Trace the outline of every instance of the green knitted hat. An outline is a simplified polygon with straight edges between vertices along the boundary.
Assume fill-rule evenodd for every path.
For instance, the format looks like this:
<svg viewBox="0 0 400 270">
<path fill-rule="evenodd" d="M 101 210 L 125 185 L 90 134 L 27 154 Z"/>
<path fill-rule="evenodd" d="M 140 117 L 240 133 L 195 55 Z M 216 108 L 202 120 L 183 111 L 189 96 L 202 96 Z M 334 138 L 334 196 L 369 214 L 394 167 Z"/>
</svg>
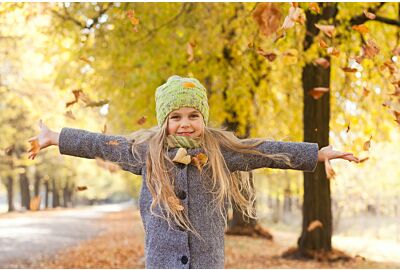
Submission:
<svg viewBox="0 0 400 270">
<path fill-rule="evenodd" d="M 174 110 L 184 107 L 189 107 L 197 109 L 203 116 L 205 124 L 208 125 L 209 109 L 206 89 L 197 79 L 191 78 L 186 78 L 175 75 L 169 78 L 167 82 L 157 88 L 155 96 L 156 104 L 156 110 L 158 125 L 162 126 L 169 113 Z"/>
</svg>

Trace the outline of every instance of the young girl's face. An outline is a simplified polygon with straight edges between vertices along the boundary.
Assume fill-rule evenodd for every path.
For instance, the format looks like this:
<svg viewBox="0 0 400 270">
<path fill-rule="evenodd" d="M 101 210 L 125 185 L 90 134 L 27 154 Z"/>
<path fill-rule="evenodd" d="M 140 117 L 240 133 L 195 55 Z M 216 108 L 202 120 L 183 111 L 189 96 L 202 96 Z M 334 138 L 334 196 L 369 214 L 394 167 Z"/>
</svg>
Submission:
<svg viewBox="0 0 400 270">
<path fill-rule="evenodd" d="M 195 137 L 193 138 L 199 137 L 202 133 L 204 129 L 204 122 L 202 114 L 197 110 L 193 108 L 185 107 L 173 111 L 169 114 L 167 119 L 168 121 L 168 135 L 173 135 Z"/>
</svg>

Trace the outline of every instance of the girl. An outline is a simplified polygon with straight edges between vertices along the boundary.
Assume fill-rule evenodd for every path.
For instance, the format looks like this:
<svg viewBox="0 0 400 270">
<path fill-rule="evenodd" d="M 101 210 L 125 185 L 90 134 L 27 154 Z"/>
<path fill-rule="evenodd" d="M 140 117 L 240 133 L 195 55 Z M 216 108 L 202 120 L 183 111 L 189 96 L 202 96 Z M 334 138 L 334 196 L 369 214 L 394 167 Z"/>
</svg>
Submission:
<svg viewBox="0 0 400 270">
<path fill-rule="evenodd" d="M 143 177 L 139 203 L 145 234 L 146 268 L 224 268 L 224 228 L 226 224 L 226 208 L 233 203 L 245 216 L 254 217 L 253 202 L 255 198 L 255 193 L 247 177 L 239 177 L 233 172 L 248 171 L 263 167 L 312 171 L 316 168 L 317 162 L 339 158 L 358 163 L 358 159 L 351 154 L 332 150 L 331 146 L 318 150 L 318 145 L 314 143 L 279 142 L 256 139 L 240 140 L 229 131 L 207 127 L 209 112 L 206 90 L 197 79 L 172 76 L 164 84 L 157 88 L 155 96 L 158 126 L 148 130 L 140 130 L 129 136 L 113 136 L 89 132 L 77 129 L 64 128 L 58 133 L 50 130 L 40 121 L 40 134 L 28 141 L 39 143 L 39 150 L 57 144 L 61 154 L 93 159 L 97 157 L 116 163 L 123 169 Z M 30 149 L 29 158 L 34 158 L 38 152 Z M 243 196 L 244 192 L 251 196 Z"/>
</svg>

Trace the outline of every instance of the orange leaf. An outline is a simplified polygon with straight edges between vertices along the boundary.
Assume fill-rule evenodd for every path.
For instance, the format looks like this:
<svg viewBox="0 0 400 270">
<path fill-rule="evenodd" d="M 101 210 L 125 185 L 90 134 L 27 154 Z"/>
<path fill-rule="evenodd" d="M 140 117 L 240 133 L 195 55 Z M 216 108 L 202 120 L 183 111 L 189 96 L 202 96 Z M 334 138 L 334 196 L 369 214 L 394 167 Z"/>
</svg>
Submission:
<svg viewBox="0 0 400 270">
<path fill-rule="evenodd" d="M 362 48 L 363 48 L 363 55 L 368 58 L 372 58 L 380 52 L 380 50 L 378 46 L 376 44 L 374 40 L 370 39 L 368 40 L 367 40 L 366 44 L 364 44 Z"/>
<path fill-rule="evenodd" d="M 81 56 L 79 59 L 89 64 L 93 63 L 89 60 L 89 59 L 84 56 Z"/>
<path fill-rule="evenodd" d="M 328 48 L 328 46 L 326 42 L 322 39 L 320 39 L 319 42 L 320 47 L 323 48 Z"/>
<path fill-rule="evenodd" d="M 313 11 L 318 14 L 320 13 L 320 9 L 319 4 L 315 2 L 311 2 L 310 4 L 309 2 L 309 9 Z"/>
<path fill-rule="evenodd" d="M 199 171 L 202 171 L 202 169 L 206 164 L 208 160 L 208 156 L 203 153 L 199 153 L 191 158 L 191 164 L 197 167 Z"/>
<path fill-rule="evenodd" d="M 137 122 L 137 124 L 142 125 L 146 122 L 147 118 L 146 116 L 142 116 Z"/>
<path fill-rule="evenodd" d="M 335 35 L 335 26 L 333 25 L 326 25 L 314 24 L 315 26 L 316 27 L 322 31 L 325 35 L 331 38 Z"/>
<path fill-rule="evenodd" d="M 31 147 L 28 151 L 28 152 L 32 152 L 33 155 L 38 155 L 36 154 L 40 151 L 40 147 L 38 139 L 36 139 L 28 141 L 30 142 Z"/>
<path fill-rule="evenodd" d="M 317 87 L 315 88 L 314 88 L 308 92 L 313 98 L 317 100 L 318 99 L 322 97 L 326 92 L 329 92 L 329 88 L 321 87 Z"/>
<path fill-rule="evenodd" d="M 346 67 L 342 67 L 342 70 L 346 72 L 351 72 L 352 73 L 357 72 L 357 69 L 356 68 Z"/>
<path fill-rule="evenodd" d="M 255 20 L 259 27 L 261 32 L 267 37 L 277 31 L 280 25 L 281 18 L 282 16 L 279 8 L 276 3 L 258 3 L 252 15 L 253 15 L 253 19 Z"/>
<path fill-rule="evenodd" d="M 128 11 L 127 12 L 127 16 L 130 20 L 130 22 L 133 23 L 131 24 L 135 26 L 139 24 L 139 19 L 137 19 L 134 15 L 134 10 L 130 10 Z"/>
<path fill-rule="evenodd" d="M 340 51 L 334 47 L 331 47 L 327 48 L 327 53 L 334 56 L 338 56 L 340 53 Z"/>
<path fill-rule="evenodd" d="M 396 47 L 396 48 L 392 50 L 393 55 L 395 56 L 399 56 L 400 54 L 400 47 Z"/>
<path fill-rule="evenodd" d="M 369 89 L 368 91 L 368 89 L 364 87 L 363 90 L 363 97 L 367 97 L 369 95 L 370 91 Z"/>
<path fill-rule="evenodd" d="M 331 165 L 328 159 L 325 159 L 325 171 L 328 179 L 332 179 L 333 180 L 335 178 L 336 174 Z"/>
<path fill-rule="evenodd" d="M 319 65 L 325 69 L 329 68 L 330 64 L 330 62 L 325 58 L 319 58 L 315 60 L 314 59 L 314 63 L 318 64 Z"/>
<path fill-rule="evenodd" d="M 372 13 L 367 11 L 368 10 L 364 10 L 363 12 L 364 14 L 367 18 L 372 20 L 376 18 L 376 15 Z"/>
<path fill-rule="evenodd" d="M 353 24 L 352 29 L 357 31 L 363 34 L 365 34 L 369 32 L 369 30 L 367 26 L 363 24 L 359 24 L 361 25 L 354 25 Z"/>
<path fill-rule="evenodd" d="M 88 189 L 88 187 L 86 186 L 77 186 L 76 189 L 76 191 L 83 191 Z"/>
<path fill-rule="evenodd" d="M 395 110 L 393 112 L 395 116 L 396 119 L 395 120 L 399 125 L 400 123 L 400 112 Z"/>
<path fill-rule="evenodd" d="M 194 83 L 190 82 L 184 82 L 183 85 L 183 87 L 188 88 L 195 88 L 196 86 Z"/>
<path fill-rule="evenodd" d="M 371 143 L 372 135 L 369 140 L 364 143 L 363 148 L 364 151 L 369 151 L 369 150 L 371 146 Z"/>
<path fill-rule="evenodd" d="M 291 6 L 289 9 L 289 13 L 285 18 L 284 22 L 281 28 L 283 29 L 287 29 L 292 28 L 295 24 L 296 22 L 302 24 L 304 24 L 305 20 L 305 18 L 303 14 L 302 13 L 302 9 L 297 7 L 298 6 Z"/>
<path fill-rule="evenodd" d="M 259 47 L 257 50 L 257 52 L 258 54 L 263 56 L 271 62 L 275 60 L 277 56 L 275 53 L 268 53 L 263 50 L 263 49 Z"/>
<path fill-rule="evenodd" d="M 307 231 L 310 232 L 314 230 L 319 227 L 321 227 L 322 229 L 323 225 L 319 220 L 315 220 L 311 222 L 307 228 Z"/>
<path fill-rule="evenodd" d="M 119 142 L 115 141 L 110 141 L 105 144 L 109 145 L 119 145 Z"/>
<path fill-rule="evenodd" d="M 192 62 L 194 59 L 194 49 L 196 45 L 194 42 L 189 42 L 188 41 L 187 46 L 188 62 Z"/>
</svg>

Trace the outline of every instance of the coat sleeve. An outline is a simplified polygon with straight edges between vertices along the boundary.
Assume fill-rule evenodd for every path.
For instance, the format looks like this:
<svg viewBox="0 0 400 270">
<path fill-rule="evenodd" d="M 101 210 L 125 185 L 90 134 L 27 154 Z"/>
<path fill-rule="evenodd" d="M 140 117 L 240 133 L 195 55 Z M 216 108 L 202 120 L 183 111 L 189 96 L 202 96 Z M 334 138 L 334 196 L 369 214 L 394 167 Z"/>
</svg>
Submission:
<svg viewBox="0 0 400 270">
<path fill-rule="evenodd" d="M 132 152 L 132 145 L 124 136 L 114 136 L 90 132 L 84 130 L 69 128 L 63 128 L 60 133 L 59 140 L 59 150 L 61 154 L 91 159 L 98 157 L 102 159 L 116 163 L 124 170 L 129 171 L 140 176 L 143 165 L 144 167 L 143 156 L 143 149 L 139 149 L 140 157 L 134 156 Z"/>
<path fill-rule="evenodd" d="M 314 172 L 317 165 L 318 159 L 318 143 L 295 142 L 265 141 L 264 141 L 254 149 L 264 154 L 286 154 L 290 160 L 290 165 L 280 160 L 274 160 L 270 158 L 254 154 L 244 154 L 229 149 L 221 148 L 221 151 L 229 170 L 232 172 L 237 171 L 249 171 L 260 168 L 269 168 L 290 169 Z"/>
</svg>

